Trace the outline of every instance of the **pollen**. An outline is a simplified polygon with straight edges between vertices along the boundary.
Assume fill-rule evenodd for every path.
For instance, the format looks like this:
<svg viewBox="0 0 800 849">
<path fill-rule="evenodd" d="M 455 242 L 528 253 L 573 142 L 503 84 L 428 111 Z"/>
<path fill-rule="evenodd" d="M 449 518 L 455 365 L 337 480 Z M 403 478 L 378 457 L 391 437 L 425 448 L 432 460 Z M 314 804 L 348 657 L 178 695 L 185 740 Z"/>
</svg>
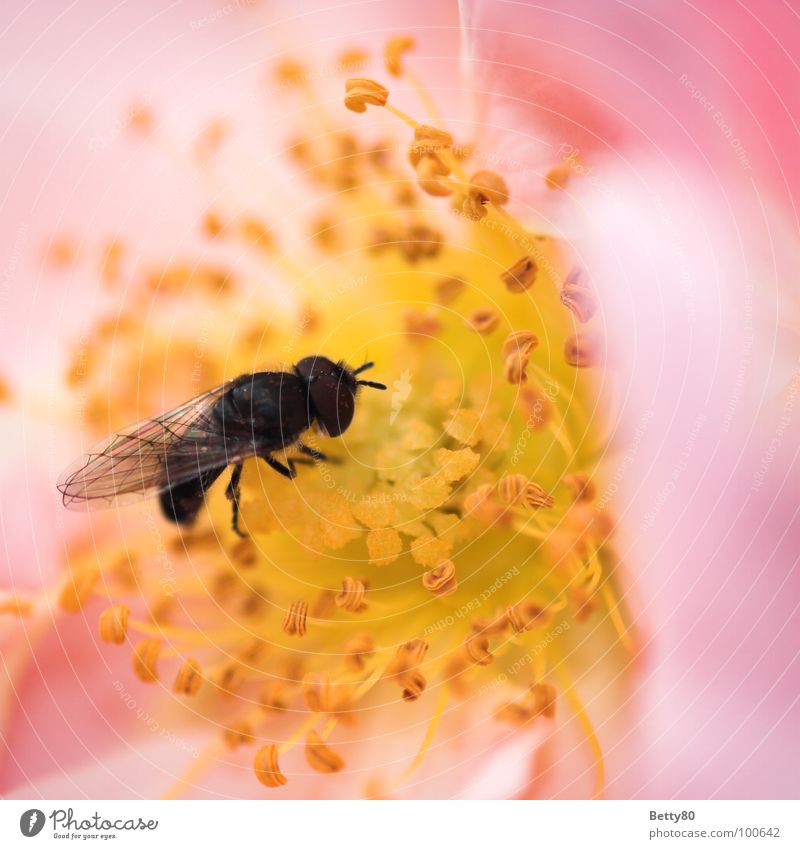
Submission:
<svg viewBox="0 0 800 849">
<path fill-rule="evenodd" d="M 398 532 L 393 528 L 383 528 L 370 531 L 367 536 L 367 546 L 369 558 L 369 562 L 378 565 L 387 565 L 398 558 L 402 550 L 402 541 Z"/>
<path fill-rule="evenodd" d="M 104 598 L 98 629 L 108 652 L 131 652 L 135 678 L 166 684 L 214 740 L 188 767 L 184 789 L 202 785 L 204 770 L 237 769 L 249 759 L 264 795 L 311 769 L 339 796 L 368 770 L 383 796 L 401 795 L 430 751 L 444 752 L 463 704 L 482 722 L 496 718 L 517 727 L 553 721 L 556 709 L 577 718 L 600 787 L 603 758 L 590 719 L 569 680 L 585 679 L 586 664 L 603 664 L 621 699 L 636 638 L 620 588 L 613 519 L 595 493 L 608 490 L 607 435 L 595 423 L 604 363 L 591 275 L 569 245 L 517 219 L 509 200 L 520 188 L 517 180 L 480 166 L 497 158 L 445 122 L 415 71 L 411 42 L 397 35 L 384 53 L 388 74 L 402 76 L 405 99 L 421 98 L 429 124 L 399 110 L 380 81 L 353 77 L 344 84 L 345 103 L 318 102 L 311 75 L 299 61 L 277 70 L 278 94 L 286 99 L 286 192 L 240 207 L 208 195 L 198 207 L 198 256 L 149 258 L 136 298 L 174 298 L 169 310 L 124 310 L 97 317 L 88 350 L 75 350 L 71 381 L 100 440 L 110 419 L 122 425 L 141 417 L 141 404 L 160 413 L 167 375 L 170 395 L 217 385 L 238 374 L 283 368 L 316 351 L 353 366 L 375 361 L 365 377 L 388 386 L 386 393 L 360 386 L 351 425 L 337 438 L 310 429 L 300 438 L 328 458 L 315 462 L 294 443 L 273 455 L 282 465 L 295 460 L 297 475 L 289 481 L 255 458 L 244 462 L 238 503 L 245 539 L 234 534 L 225 474 L 209 489 L 194 528 L 180 528 L 160 519 L 155 501 L 146 531 L 70 549 L 69 575 L 58 597 L 62 609 L 77 612 Z M 198 136 L 211 168 L 270 182 L 241 140 L 222 125 Z M 243 292 L 238 258 L 269 265 L 269 285 L 247 287 L 248 320 L 241 322 Z M 404 740 L 417 734 L 406 773 L 381 756 L 380 739 Z M 137 399 L 109 398 L 108 385 L 138 386 Z M 111 276 L 125 280 L 128 253 L 115 254 Z M 280 216 L 297 218 L 299 240 L 287 239 Z M 276 313 L 275 290 L 293 294 Z M 193 313 L 180 312 L 190 294 Z M 172 712 L 157 718 L 167 728 Z"/>
<path fill-rule="evenodd" d="M 444 424 L 444 431 L 458 442 L 471 447 L 477 444 L 480 438 L 480 416 L 477 411 L 466 409 L 456 409 L 451 411 L 450 416 Z"/>
</svg>

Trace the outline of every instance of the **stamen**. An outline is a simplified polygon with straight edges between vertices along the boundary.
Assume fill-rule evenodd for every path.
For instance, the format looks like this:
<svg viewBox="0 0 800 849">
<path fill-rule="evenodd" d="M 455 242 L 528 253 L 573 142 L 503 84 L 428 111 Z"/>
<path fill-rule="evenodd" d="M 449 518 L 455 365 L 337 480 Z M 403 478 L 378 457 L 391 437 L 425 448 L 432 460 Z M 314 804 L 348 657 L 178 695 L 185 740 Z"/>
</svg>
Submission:
<svg viewBox="0 0 800 849">
<path fill-rule="evenodd" d="M 602 343 L 600 337 L 595 333 L 584 331 L 570 336 L 564 343 L 564 356 L 567 364 L 577 368 L 587 368 L 598 364 L 602 355 Z"/>
<path fill-rule="evenodd" d="M 356 613 L 364 610 L 367 606 L 364 600 L 366 589 L 365 581 L 347 576 L 343 579 L 341 591 L 337 595 L 335 599 L 336 605 L 341 609 Z"/>
<path fill-rule="evenodd" d="M 79 612 L 84 603 L 91 595 L 99 576 L 99 569 L 93 565 L 86 565 L 72 571 L 68 580 L 61 591 L 59 602 L 62 609 L 69 612 Z"/>
<path fill-rule="evenodd" d="M 22 616 L 29 614 L 33 606 L 31 601 L 12 594 L 4 594 L 0 601 L 0 615 L 8 614 Z"/>
<path fill-rule="evenodd" d="M 120 644 L 124 643 L 127 633 L 128 619 L 130 615 L 130 607 L 121 604 L 112 606 L 106 609 L 101 615 L 99 621 L 99 632 L 101 639 L 105 642 Z"/>
<path fill-rule="evenodd" d="M 385 50 L 385 60 L 387 68 L 390 74 L 398 77 L 402 75 L 401 56 L 414 48 L 415 44 L 413 38 L 406 36 L 398 36 L 388 39 Z"/>
<path fill-rule="evenodd" d="M 559 666 L 556 670 L 556 675 L 559 679 L 563 690 L 582 727 L 593 756 L 595 764 L 595 780 L 593 794 L 593 799 L 601 798 L 605 781 L 605 772 L 603 752 L 590 719 L 565 672 L 564 673 Z"/>
<path fill-rule="evenodd" d="M 453 191 L 449 184 L 441 179 L 450 173 L 450 169 L 438 157 L 425 156 L 418 163 L 416 167 L 417 181 L 420 189 L 431 196 L 444 197 L 451 195 Z"/>
<path fill-rule="evenodd" d="M 254 769 L 257 779 L 265 786 L 271 788 L 276 788 L 287 784 L 287 779 L 280 770 L 278 759 L 278 747 L 274 744 L 269 744 L 258 749 L 254 758 Z"/>
<path fill-rule="evenodd" d="M 533 332 L 526 330 L 511 332 L 504 342 L 501 351 L 501 357 L 505 362 L 512 354 L 529 355 L 535 350 L 539 343 L 539 339 Z"/>
<path fill-rule="evenodd" d="M 505 205 L 509 199 L 508 187 L 504 179 L 493 171 L 483 170 L 475 173 L 469 180 L 468 193 L 473 205 L 479 204 L 482 206 L 489 203 L 499 207 Z"/>
<path fill-rule="evenodd" d="M 494 660 L 494 656 L 489 650 L 489 641 L 488 636 L 484 633 L 479 633 L 470 637 L 465 641 L 464 646 L 467 655 L 472 662 L 480 666 L 490 665 Z"/>
<path fill-rule="evenodd" d="M 524 494 L 524 500 L 530 509 L 551 508 L 555 505 L 555 498 L 539 485 L 533 482 L 529 482 Z"/>
<path fill-rule="evenodd" d="M 437 303 L 444 305 L 449 305 L 459 296 L 464 289 L 466 285 L 465 281 L 459 277 L 451 276 L 439 278 L 435 286 L 435 292 Z"/>
<path fill-rule="evenodd" d="M 156 665 L 162 649 L 162 644 L 161 640 L 153 638 L 147 638 L 138 642 L 134 649 L 133 662 L 133 668 L 134 672 L 140 680 L 146 683 L 155 683 L 158 679 Z"/>
<path fill-rule="evenodd" d="M 497 484 L 497 492 L 502 501 L 508 504 L 515 504 L 521 500 L 527 489 L 529 482 L 528 478 L 522 474 L 505 475 Z"/>
<path fill-rule="evenodd" d="M 557 691 L 555 687 L 547 683 L 541 682 L 535 684 L 531 687 L 532 699 L 533 699 L 532 708 L 534 715 L 543 716 L 548 719 L 553 719 L 555 716 Z"/>
<path fill-rule="evenodd" d="M 362 78 L 351 78 L 346 81 L 346 95 L 344 101 L 346 107 L 352 111 L 359 113 L 365 112 L 367 105 L 386 106 L 389 94 L 388 89 L 376 81 Z"/>
<path fill-rule="evenodd" d="M 400 676 L 399 680 L 402 687 L 402 699 L 407 702 L 412 702 L 418 699 L 427 687 L 427 681 L 424 675 L 418 670 L 414 669 Z"/>
<path fill-rule="evenodd" d="M 309 710 L 315 713 L 320 713 L 329 712 L 332 706 L 332 698 L 330 678 L 326 675 L 310 674 L 304 677 L 303 682 L 303 695 Z"/>
<path fill-rule="evenodd" d="M 231 750 L 235 750 L 240 746 L 249 744 L 253 739 L 253 733 L 251 724 L 245 718 L 234 722 L 225 729 L 223 733 L 223 739 L 227 747 Z"/>
<path fill-rule="evenodd" d="M 538 271 L 538 266 L 535 260 L 530 256 L 521 257 L 514 265 L 501 274 L 501 279 L 504 283 L 509 291 L 513 293 L 520 293 L 530 288 L 535 281 Z"/>
<path fill-rule="evenodd" d="M 344 760 L 329 747 L 323 743 L 317 731 L 311 730 L 308 734 L 305 747 L 305 754 L 308 764 L 315 770 L 321 773 L 330 774 L 341 771 L 344 766 Z"/>
<path fill-rule="evenodd" d="M 200 687 L 202 682 L 202 676 L 199 664 L 195 661 L 191 659 L 187 659 L 182 666 L 176 678 L 174 685 L 174 691 L 179 694 L 192 695 L 196 694 Z"/>
<path fill-rule="evenodd" d="M 452 594 L 457 588 L 456 570 L 453 562 L 449 560 L 445 560 L 433 569 L 424 574 L 422 580 L 423 586 L 429 591 L 435 595 L 442 597 Z"/>
<path fill-rule="evenodd" d="M 528 379 L 527 369 L 529 362 L 529 356 L 518 352 L 510 354 L 505 360 L 504 365 L 504 376 L 507 382 L 513 385 L 517 385 L 524 384 Z"/>
<path fill-rule="evenodd" d="M 564 483 L 570 491 L 573 497 L 576 502 L 590 502 L 594 500 L 596 493 L 596 489 L 592 480 L 584 473 L 572 473 L 567 475 L 562 479 Z"/>
<path fill-rule="evenodd" d="M 306 630 L 308 611 L 308 606 L 307 602 L 300 600 L 291 603 L 283 623 L 283 631 L 290 636 L 305 636 Z"/>
<path fill-rule="evenodd" d="M 586 323 L 593 317 L 597 309 L 597 299 L 591 290 L 581 283 L 581 269 L 575 269 L 570 273 L 561 290 L 560 297 L 561 301 L 573 314 L 579 322 Z"/>
<path fill-rule="evenodd" d="M 484 306 L 475 309 L 467 316 L 466 321 L 467 326 L 482 335 L 486 335 L 492 332 L 497 326 L 499 322 L 499 314 L 492 308 L 488 306 Z"/>
<path fill-rule="evenodd" d="M 375 651 L 375 644 L 374 637 L 368 632 L 363 632 L 351 638 L 345 645 L 345 649 L 347 656 L 346 660 L 350 668 L 357 672 L 362 671 L 365 667 L 367 659 L 371 657 Z"/>
<path fill-rule="evenodd" d="M 521 633 L 529 630 L 533 627 L 545 627 L 553 620 L 547 608 L 535 601 L 527 600 L 508 607 L 505 612 L 507 619 L 515 633 Z"/>
</svg>

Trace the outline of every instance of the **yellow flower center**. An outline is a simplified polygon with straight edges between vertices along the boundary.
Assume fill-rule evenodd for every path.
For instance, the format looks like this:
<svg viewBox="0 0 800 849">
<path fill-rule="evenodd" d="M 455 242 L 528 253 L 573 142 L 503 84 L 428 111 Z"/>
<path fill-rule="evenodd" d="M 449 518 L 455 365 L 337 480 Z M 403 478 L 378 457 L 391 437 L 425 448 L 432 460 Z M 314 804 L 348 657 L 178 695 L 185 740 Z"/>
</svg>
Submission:
<svg viewBox="0 0 800 849">
<path fill-rule="evenodd" d="M 133 643 L 134 672 L 143 681 L 166 682 L 212 724 L 223 725 L 222 742 L 233 750 L 250 745 L 255 777 L 268 788 L 287 783 L 280 763 L 293 746 L 303 744 L 308 766 L 324 774 L 347 769 L 336 747 L 337 729 L 377 709 L 388 725 L 402 725 L 407 702 L 428 699 L 431 717 L 409 771 L 388 779 L 388 792 L 421 763 L 449 703 L 464 699 L 514 726 L 549 721 L 562 706 L 578 715 L 597 763 L 595 793 L 602 787 L 602 759 L 592 726 L 571 684 L 575 647 L 590 616 L 608 621 L 625 647 L 631 643 L 615 599 L 610 520 L 601 503 L 603 434 L 593 419 L 596 401 L 591 369 L 602 360 L 602 341 L 590 324 L 596 308 L 590 284 L 562 243 L 528 231 L 506 210 L 515 189 L 497 174 L 471 165 L 473 146 L 432 124 L 420 124 L 393 107 L 389 90 L 369 78 L 347 81 L 345 105 L 356 112 L 390 109 L 405 137 L 367 141 L 338 130 L 327 114 L 296 138 L 288 154 L 300 172 L 294 178 L 315 189 L 308 236 L 288 247 L 266 222 L 280 208 L 272 198 L 262 221 L 251 212 L 214 207 L 202 221 L 206 236 L 258 259 L 287 284 L 282 300 L 272 292 L 250 291 L 246 305 L 234 274 L 201 261 L 151 270 L 143 298 L 194 298 L 196 314 L 190 330 L 140 321 L 141 303 L 100 327 L 93 351 L 81 350 L 71 380 L 82 384 L 87 416 L 100 427 L 129 424 L 144 404 L 156 415 L 164 375 L 182 375 L 196 392 L 235 374 L 279 367 L 316 353 L 357 366 L 369 357 L 388 392 L 359 392 L 353 425 L 337 440 L 309 433 L 304 442 L 330 456 L 287 481 L 256 459 L 246 462 L 241 484 L 242 541 L 232 533 L 224 482 L 212 488 L 195 530 L 178 534 L 159 522 L 148 506 L 142 540 L 124 553 L 109 551 L 76 557 L 61 603 L 74 610 L 94 593 L 111 598 L 100 620 L 100 636 L 109 643 Z M 394 39 L 387 58 L 392 75 L 408 75 L 410 40 Z M 139 400 L 116 396 L 107 410 L 109 381 L 141 388 Z M 215 756 L 213 748 L 173 790 L 177 794 Z M 309 77 L 300 68 L 293 76 L 308 97 Z M 277 720 L 295 728 L 275 743 Z M 606 644 L 613 631 L 600 625 Z"/>
</svg>

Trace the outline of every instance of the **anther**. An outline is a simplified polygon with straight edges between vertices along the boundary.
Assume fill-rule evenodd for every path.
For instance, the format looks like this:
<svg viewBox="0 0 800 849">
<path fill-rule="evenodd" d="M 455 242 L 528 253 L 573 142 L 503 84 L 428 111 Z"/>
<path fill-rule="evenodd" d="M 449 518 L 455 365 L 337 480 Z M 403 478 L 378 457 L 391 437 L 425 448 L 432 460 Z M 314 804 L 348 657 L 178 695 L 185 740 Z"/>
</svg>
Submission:
<svg viewBox="0 0 800 849">
<path fill-rule="evenodd" d="M 575 269 L 570 273 L 561 290 L 560 295 L 561 302 L 570 310 L 579 322 L 586 323 L 594 316 L 597 308 L 597 301 L 593 292 L 586 286 L 581 284 L 581 269 Z"/>
<path fill-rule="evenodd" d="M 239 746 L 248 744 L 253 738 L 252 727 L 248 721 L 243 719 L 232 722 L 223 732 L 223 739 L 227 747 L 231 750 L 236 750 Z"/>
<path fill-rule="evenodd" d="M 359 113 L 365 112 L 367 105 L 384 106 L 388 100 L 389 92 L 387 88 L 373 80 L 361 78 L 351 78 L 346 81 L 346 93 L 344 101 L 346 107 L 352 111 Z"/>
<path fill-rule="evenodd" d="M 346 576 L 342 582 L 342 588 L 335 598 L 335 603 L 339 608 L 352 612 L 359 612 L 365 609 L 367 605 L 364 600 L 366 589 L 365 583 L 361 580 Z"/>
<path fill-rule="evenodd" d="M 484 306 L 475 309 L 467 316 L 466 321 L 467 326 L 482 335 L 486 335 L 492 332 L 497 326 L 499 322 L 499 314 L 492 308 L 488 306 Z"/>
<path fill-rule="evenodd" d="M 245 670 L 236 660 L 225 665 L 217 678 L 216 683 L 224 695 L 233 695 L 243 683 L 245 679 Z"/>
<path fill-rule="evenodd" d="M 309 710 L 316 713 L 328 712 L 331 708 L 332 702 L 331 685 L 329 677 L 325 675 L 309 674 L 304 677 L 302 686 L 304 699 Z"/>
<path fill-rule="evenodd" d="M 72 572 L 59 597 L 59 602 L 62 609 L 71 612 L 78 612 L 91 594 L 99 576 L 99 571 L 96 566 L 85 566 Z"/>
<path fill-rule="evenodd" d="M 465 281 L 459 277 L 451 276 L 439 278 L 435 286 L 435 293 L 437 302 L 443 305 L 448 305 L 454 301 L 461 293 L 466 285 Z"/>
<path fill-rule="evenodd" d="M 306 632 L 307 619 L 308 613 L 308 605 L 306 601 L 296 601 L 291 603 L 284 620 L 282 628 L 285 633 L 290 636 L 304 636 Z"/>
<path fill-rule="evenodd" d="M 280 770 L 278 759 L 278 747 L 274 744 L 270 744 L 262 747 L 255 752 L 254 763 L 254 769 L 256 776 L 260 783 L 270 788 L 276 788 L 287 784 L 287 779 Z"/>
<path fill-rule="evenodd" d="M 501 358 L 505 361 L 514 354 L 529 355 L 535 350 L 539 343 L 538 337 L 533 332 L 526 330 L 520 330 L 509 334 L 503 344 L 501 351 Z"/>
<path fill-rule="evenodd" d="M 424 587 L 433 594 L 442 597 L 452 594 L 457 588 L 456 570 L 454 564 L 449 560 L 444 560 L 438 565 L 423 575 L 422 582 Z"/>
<path fill-rule="evenodd" d="M 451 195 L 453 190 L 442 178 L 448 176 L 450 169 L 438 157 L 426 156 L 420 160 L 416 166 L 417 181 L 420 189 L 431 196 L 444 197 Z"/>
<path fill-rule="evenodd" d="M 307 762 L 317 772 L 328 774 L 339 772 L 345 766 L 342 758 L 329 747 L 323 743 L 317 731 L 311 730 L 307 735 L 305 747 L 305 754 Z"/>
<path fill-rule="evenodd" d="M 597 335 L 588 331 L 584 331 L 571 335 L 564 343 L 564 355 L 566 363 L 571 366 L 579 368 L 591 367 L 598 364 L 601 358 L 602 351 L 601 340 Z"/>
<path fill-rule="evenodd" d="M 530 600 L 526 600 L 510 606 L 506 608 L 505 614 L 508 621 L 515 633 L 521 633 L 528 630 L 535 625 L 540 627 L 547 622 L 550 618 L 545 607 L 537 602 Z"/>
<path fill-rule="evenodd" d="M 555 498 L 542 487 L 534 482 L 529 482 L 524 493 L 524 498 L 525 502 L 530 509 L 550 508 L 554 506 L 555 502 Z"/>
<path fill-rule="evenodd" d="M 594 499 L 596 492 L 595 486 L 593 482 L 586 474 L 577 472 L 565 476 L 562 480 L 570 491 L 573 497 L 576 502 L 590 502 Z"/>
<path fill-rule="evenodd" d="M 401 695 L 404 701 L 411 702 L 417 700 L 427 687 L 427 681 L 425 677 L 420 671 L 415 669 L 403 674 L 400 678 L 400 682 L 402 689 Z"/>
<path fill-rule="evenodd" d="M 528 377 L 527 370 L 529 362 L 529 355 L 518 352 L 515 352 L 506 357 L 504 363 L 504 376 L 506 381 L 512 385 L 520 385 L 526 382 Z"/>
<path fill-rule="evenodd" d="M 547 683 L 542 682 L 534 684 L 531 688 L 532 698 L 532 710 L 535 715 L 551 719 L 555 716 L 557 692 L 554 686 Z"/>
<path fill-rule="evenodd" d="M 514 504 L 521 500 L 526 490 L 530 480 L 523 474 L 514 474 L 505 476 L 501 478 L 497 485 L 497 491 L 501 500 L 507 504 Z"/>
<path fill-rule="evenodd" d="M 349 667 L 355 671 L 360 671 L 364 669 L 367 659 L 375 652 L 375 645 L 373 636 L 368 632 L 364 632 L 356 635 L 349 640 L 345 645 L 345 651 L 347 652 L 346 661 Z"/>
<path fill-rule="evenodd" d="M 484 170 L 475 173 L 469 180 L 469 197 L 476 203 L 483 205 L 490 203 L 496 206 L 503 206 L 508 202 L 509 196 L 507 184 L 501 176 L 492 171 Z"/>
<path fill-rule="evenodd" d="M 494 656 L 489 650 L 489 642 L 488 637 L 483 632 L 470 637 L 465 641 L 464 646 L 466 653 L 472 662 L 483 667 L 490 664 L 494 661 Z"/>
<path fill-rule="evenodd" d="M 109 607 L 101 614 L 99 621 L 99 632 L 101 639 L 105 642 L 121 644 L 125 641 L 127 633 L 127 626 L 130 610 L 128 606 L 120 604 Z"/>
<path fill-rule="evenodd" d="M 174 685 L 174 691 L 179 694 L 192 695 L 196 694 L 202 683 L 202 674 L 198 663 L 191 659 L 187 659 L 183 664 L 176 677 Z"/>
<path fill-rule="evenodd" d="M 397 36 L 389 39 L 386 46 L 385 53 L 385 58 L 387 69 L 392 76 L 401 76 L 402 72 L 401 59 L 402 55 L 413 49 L 415 45 L 414 41 L 411 37 L 405 36 Z"/>
<path fill-rule="evenodd" d="M 162 645 L 160 640 L 153 638 L 142 639 L 135 647 L 133 658 L 133 668 L 134 672 L 140 680 L 146 683 L 151 683 L 158 680 L 156 665 L 162 649 Z"/>
<path fill-rule="evenodd" d="M 532 286 L 536 278 L 538 271 L 538 267 L 536 261 L 530 256 L 521 257 L 514 265 L 501 274 L 501 279 L 504 283 L 509 291 L 513 293 L 520 293 L 526 290 Z"/>
<path fill-rule="evenodd" d="M 286 682 L 279 680 L 273 679 L 265 682 L 261 687 L 259 691 L 259 701 L 262 707 L 268 711 L 281 711 L 286 709 L 288 705 L 285 697 L 286 693 Z"/>
</svg>

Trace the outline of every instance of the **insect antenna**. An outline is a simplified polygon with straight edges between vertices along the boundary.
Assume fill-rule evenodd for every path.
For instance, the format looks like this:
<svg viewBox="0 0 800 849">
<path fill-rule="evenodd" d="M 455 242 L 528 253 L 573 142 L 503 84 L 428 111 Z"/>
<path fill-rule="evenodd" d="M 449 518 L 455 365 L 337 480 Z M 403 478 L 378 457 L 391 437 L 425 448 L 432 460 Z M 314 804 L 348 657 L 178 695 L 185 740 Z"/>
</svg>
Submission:
<svg viewBox="0 0 800 849">
<path fill-rule="evenodd" d="M 381 390 L 386 390 L 387 386 L 381 383 L 373 381 L 369 381 L 359 380 L 356 385 L 369 387 Z"/>
<path fill-rule="evenodd" d="M 371 368 L 375 365 L 374 361 L 368 361 L 352 371 L 353 374 L 356 375 L 360 374 L 362 372 Z"/>
</svg>

